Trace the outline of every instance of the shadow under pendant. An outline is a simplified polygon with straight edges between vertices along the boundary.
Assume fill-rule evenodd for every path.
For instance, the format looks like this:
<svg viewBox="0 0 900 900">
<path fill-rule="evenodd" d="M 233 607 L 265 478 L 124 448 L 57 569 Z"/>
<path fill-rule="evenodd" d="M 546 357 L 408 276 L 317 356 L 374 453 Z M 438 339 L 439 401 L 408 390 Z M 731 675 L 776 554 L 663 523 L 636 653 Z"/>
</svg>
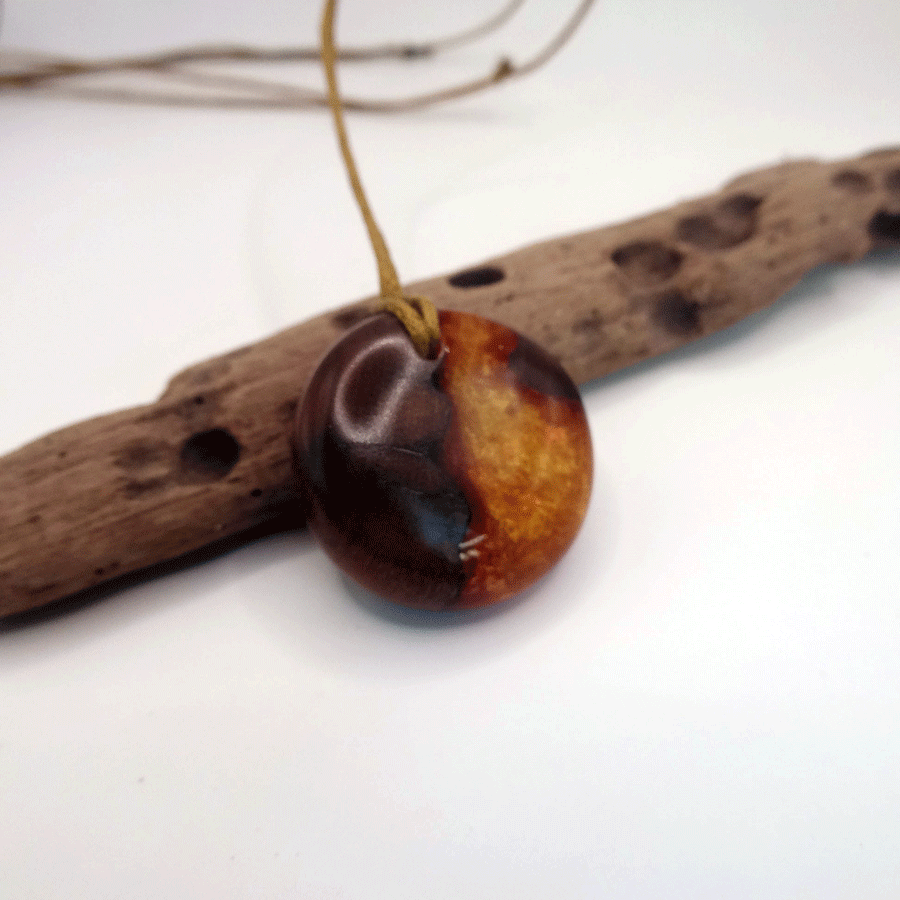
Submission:
<svg viewBox="0 0 900 900">
<path fill-rule="evenodd" d="M 573 541 L 585 516 L 592 484 L 592 455 L 589 429 L 578 390 L 558 362 L 533 342 L 502 325 L 470 314 L 442 310 L 439 315 L 442 346 L 436 359 L 421 358 L 398 319 L 385 312 L 359 323 L 330 350 L 313 375 L 298 413 L 295 437 L 296 465 L 303 481 L 308 526 L 334 562 L 364 587 L 395 603 L 422 609 L 442 610 L 474 608 L 506 600 L 535 582 L 555 564 Z"/>
</svg>

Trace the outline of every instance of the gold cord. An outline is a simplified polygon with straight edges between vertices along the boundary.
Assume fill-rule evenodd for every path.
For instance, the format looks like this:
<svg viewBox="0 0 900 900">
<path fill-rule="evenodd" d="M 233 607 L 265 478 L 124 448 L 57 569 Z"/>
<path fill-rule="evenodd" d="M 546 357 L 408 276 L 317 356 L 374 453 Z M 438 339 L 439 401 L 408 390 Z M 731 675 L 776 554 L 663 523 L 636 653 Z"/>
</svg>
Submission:
<svg viewBox="0 0 900 900">
<path fill-rule="evenodd" d="M 426 358 L 433 357 L 439 350 L 441 341 L 437 312 L 431 301 L 423 297 L 404 297 L 397 273 L 386 244 L 367 200 L 349 143 L 336 76 L 336 50 L 334 36 L 334 24 L 336 0 L 325 0 L 321 27 L 322 57 L 328 91 L 328 98 L 340 149 L 353 193 L 361 212 L 377 262 L 379 277 L 382 308 L 396 316 L 408 333 L 419 354 Z"/>
</svg>

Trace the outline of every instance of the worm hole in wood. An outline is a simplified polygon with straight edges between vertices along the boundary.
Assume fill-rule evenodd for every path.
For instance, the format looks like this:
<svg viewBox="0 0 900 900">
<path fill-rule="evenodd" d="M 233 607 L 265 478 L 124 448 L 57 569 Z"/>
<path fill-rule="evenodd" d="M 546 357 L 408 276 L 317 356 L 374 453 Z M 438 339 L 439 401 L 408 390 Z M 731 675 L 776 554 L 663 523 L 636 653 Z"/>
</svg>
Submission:
<svg viewBox="0 0 900 900">
<path fill-rule="evenodd" d="M 611 254 L 612 261 L 627 275 L 640 280 L 654 282 L 664 281 L 674 276 L 682 265 L 683 255 L 677 250 L 655 241 L 636 241 L 620 247 Z"/>
<path fill-rule="evenodd" d="M 484 266 L 463 271 L 449 277 L 448 281 L 452 286 L 465 289 L 490 285 L 502 281 L 505 277 L 504 271 L 498 267 L 492 266 Z"/>
<path fill-rule="evenodd" d="M 870 178 L 867 174 L 850 169 L 837 172 L 832 178 L 832 182 L 835 186 L 853 193 L 859 194 L 866 193 L 872 190 L 872 183 Z"/>
<path fill-rule="evenodd" d="M 225 476 L 232 470 L 239 460 L 242 448 L 232 434 L 227 429 L 217 428 L 195 434 L 186 440 L 181 450 L 180 461 L 182 471 L 195 478 L 205 479 L 217 479 Z"/>
<path fill-rule="evenodd" d="M 707 251 L 713 251 L 729 249 L 737 246 L 754 236 L 757 228 L 757 211 L 763 199 L 749 194 L 740 193 L 723 199 L 712 212 L 686 216 L 677 222 L 676 233 L 678 239 Z"/>
<path fill-rule="evenodd" d="M 657 299 L 652 311 L 653 318 L 656 323 L 670 333 L 682 337 L 697 335 L 702 331 L 702 324 L 700 318 L 700 304 L 686 296 L 679 290 L 672 290 L 664 293 Z"/>
<path fill-rule="evenodd" d="M 869 222 L 868 230 L 871 237 L 880 244 L 891 244 L 900 243 L 900 214 L 892 213 L 886 210 L 878 210 Z"/>
</svg>

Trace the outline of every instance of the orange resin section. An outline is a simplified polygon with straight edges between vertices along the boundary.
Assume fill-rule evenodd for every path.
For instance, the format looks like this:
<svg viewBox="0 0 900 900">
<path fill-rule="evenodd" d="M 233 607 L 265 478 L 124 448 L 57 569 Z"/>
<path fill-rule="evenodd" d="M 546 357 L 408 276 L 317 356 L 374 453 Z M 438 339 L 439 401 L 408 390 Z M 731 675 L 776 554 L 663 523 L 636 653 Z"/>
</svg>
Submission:
<svg viewBox="0 0 900 900">
<path fill-rule="evenodd" d="M 505 600 L 532 584 L 555 564 L 574 540 L 586 513 L 592 482 L 592 450 L 588 424 L 577 391 L 558 364 L 536 345 L 502 325 L 472 315 L 443 311 L 439 317 L 446 354 L 442 369 L 442 383 L 456 410 L 446 448 L 446 467 L 462 487 L 471 510 L 471 522 L 460 552 L 468 570 L 457 607 L 477 607 Z"/>
</svg>

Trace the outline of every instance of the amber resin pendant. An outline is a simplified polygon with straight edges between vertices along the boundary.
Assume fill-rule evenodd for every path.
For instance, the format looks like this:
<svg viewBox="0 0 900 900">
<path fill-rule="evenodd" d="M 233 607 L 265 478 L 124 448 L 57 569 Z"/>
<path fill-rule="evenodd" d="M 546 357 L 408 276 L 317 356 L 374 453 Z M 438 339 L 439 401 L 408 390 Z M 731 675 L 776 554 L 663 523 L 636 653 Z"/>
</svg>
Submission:
<svg viewBox="0 0 900 900">
<path fill-rule="evenodd" d="M 589 429 L 578 391 L 561 366 L 536 344 L 504 326 L 470 314 L 443 311 L 439 314 L 442 348 L 435 360 L 420 357 L 401 324 L 390 314 L 382 313 L 360 323 L 330 350 L 314 374 L 298 413 L 295 440 L 296 464 L 304 482 L 309 527 L 335 563 L 366 588 L 398 604 L 425 609 L 464 609 L 502 602 L 532 584 L 556 563 L 576 536 L 585 515 L 592 483 L 592 456 Z"/>
</svg>

